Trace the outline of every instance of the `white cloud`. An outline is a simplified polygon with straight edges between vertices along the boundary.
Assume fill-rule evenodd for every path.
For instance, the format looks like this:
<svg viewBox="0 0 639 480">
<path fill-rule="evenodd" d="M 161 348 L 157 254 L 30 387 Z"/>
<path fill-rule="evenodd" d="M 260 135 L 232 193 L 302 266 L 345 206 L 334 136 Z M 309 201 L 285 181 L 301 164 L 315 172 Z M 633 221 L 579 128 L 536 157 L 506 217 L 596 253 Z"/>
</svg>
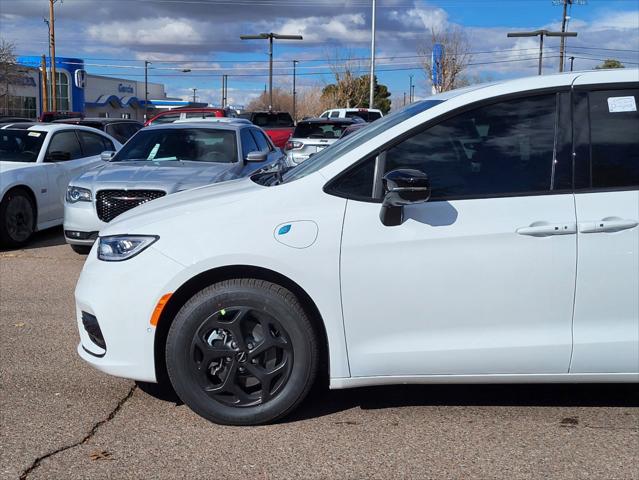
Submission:
<svg viewBox="0 0 639 480">
<path fill-rule="evenodd" d="M 162 17 L 163 18 L 143 19 L 130 22 L 114 22 L 104 23 L 88 26 L 87 33 L 91 39 L 114 45 L 130 45 L 147 46 L 172 44 L 181 45 L 188 45 L 197 44 L 203 41 L 203 37 L 200 32 L 204 29 L 204 25 L 197 25 L 195 21 L 183 18 L 177 19 Z"/>
</svg>

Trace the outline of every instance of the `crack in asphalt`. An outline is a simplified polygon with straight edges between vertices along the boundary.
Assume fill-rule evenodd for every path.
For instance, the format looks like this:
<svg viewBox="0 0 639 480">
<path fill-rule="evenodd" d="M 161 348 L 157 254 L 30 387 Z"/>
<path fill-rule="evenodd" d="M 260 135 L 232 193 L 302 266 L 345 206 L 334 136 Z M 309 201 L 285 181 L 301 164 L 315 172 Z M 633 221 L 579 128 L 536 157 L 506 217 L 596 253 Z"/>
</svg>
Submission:
<svg viewBox="0 0 639 480">
<path fill-rule="evenodd" d="M 138 385 L 134 385 L 129 391 L 126 396 L 119 400 L 115 408 L 111 411 L 107 417 L 95 423 L 87 434 L 79 441 L 69 445 L 64 446 L 43 455 L 37 458 L 20 474 L 19 479 L 22 480 L 26 480 L 29 474 L 38 468 L 44 460 L 63 452 L 85 444 L 88 441 L 95 435 L 101 426 L 111 421 L 115 417 L 125 404 L 133 395 Z"/>
</svg>

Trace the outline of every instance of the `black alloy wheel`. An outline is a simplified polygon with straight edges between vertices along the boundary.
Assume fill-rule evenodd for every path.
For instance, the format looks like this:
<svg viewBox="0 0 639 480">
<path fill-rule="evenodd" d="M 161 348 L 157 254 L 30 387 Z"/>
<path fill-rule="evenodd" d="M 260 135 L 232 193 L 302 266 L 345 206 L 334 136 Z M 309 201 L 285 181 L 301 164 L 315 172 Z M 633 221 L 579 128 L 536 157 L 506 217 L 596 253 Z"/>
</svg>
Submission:
<svg viewBox="0 0 639 480">
<path fill-rule="evenodd" d="M 169 329 L 166 346 L 166 365 L 169 378 L 178 396 L 196 413 L 216 423 L 235 425 L 253 425 L 271 422 L 288 414 L 304 399 L 314 382 L 318 368 L 319 348 L 312 323 L 297 299 L 290 291 L 276 284 L 256 279 L 235 279 L 217 283 L 197 293 L 179 311 Z"/>
<path fill-rule="evenodd" d="M 0 242 L 4 245 L 11 247 L 20 247 L 26 244 L 31 237 L 35 229 L 36 220 L 33 202 L 27 193 L 19 189 L 10 191 L 6 194 L 0 205 Z"/>
<path fill-rule="evenodd" d="M 228 307 L 215 312 L 204 321 L 193 337 L 191 348 L 192 372 L 203 390 L 215 400 L 227 405 L 238 407 L 251 406 L 266 402 L 280 391 L 286 383 L 290 375 L 293 362 L 292 346 L 288 335 L 276 319 L 264 312 L 248 307 Z"/>
</svg>

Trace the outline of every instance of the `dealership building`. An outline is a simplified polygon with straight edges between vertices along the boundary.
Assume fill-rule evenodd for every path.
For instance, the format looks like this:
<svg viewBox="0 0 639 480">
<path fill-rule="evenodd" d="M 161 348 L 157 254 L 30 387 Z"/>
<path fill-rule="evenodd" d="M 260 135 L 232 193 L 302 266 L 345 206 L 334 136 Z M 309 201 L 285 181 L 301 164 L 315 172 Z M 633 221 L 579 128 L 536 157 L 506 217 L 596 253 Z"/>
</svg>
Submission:
<svg viewBox="0 0 639 480">
<path fill-rule="evenodd" d="M 143 121 L 145 110 L 144 81 L 133 80 L 96 75 L 87 73 L 82 59 L 57 57 L 55 64 L 56 69 L 57 111 L 70 111 L 82 113 L 88 117 L 128 118 Z M 41 72 L 41 57 L 33 56 L 23 56 L 17 58 L 19 74 L 9 80 L 9 100 L 5 115 L 36 118 L 44 111 L 51 111 L 49 107 L 43 104 L 43 84 Z M 164 84 L 148 82 L 148 115 L 151 116 L 167 109 L 190 106 L 206 106 L 206 104 L 190 102 L 167 96 Z M 50 77 L 50 64 L 47 58 L 47 68 Z M 49 88 L 49 100 L 51 96 Z"/>
</svg>

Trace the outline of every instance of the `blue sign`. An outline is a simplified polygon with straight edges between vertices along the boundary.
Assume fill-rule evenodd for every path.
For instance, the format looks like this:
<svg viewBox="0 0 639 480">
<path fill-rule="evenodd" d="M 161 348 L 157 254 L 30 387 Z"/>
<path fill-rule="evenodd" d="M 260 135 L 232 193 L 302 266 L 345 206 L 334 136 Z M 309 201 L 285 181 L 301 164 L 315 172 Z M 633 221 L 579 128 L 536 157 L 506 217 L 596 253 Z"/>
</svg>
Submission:
<svg viewBox="0 0 639 480">
<path fill-rule="evenodd" d="M 437 43 L 433 45 L 432 58 L 431 62 L 432 64 L 432 76 L 431 78 L 433 86 L 441 86 L 443 81 L 442 72 L 442 63 L 444 55 L 444 45 Z"/>
<path fill-rule="evenodd" d="M 133 94 L 134 92 L 134 88 L 130 85 L 126 85 L 121 83 L 119 84 L 118 85 L 118 91 L 122 93 L 129 93 Z"/>
</svg>

